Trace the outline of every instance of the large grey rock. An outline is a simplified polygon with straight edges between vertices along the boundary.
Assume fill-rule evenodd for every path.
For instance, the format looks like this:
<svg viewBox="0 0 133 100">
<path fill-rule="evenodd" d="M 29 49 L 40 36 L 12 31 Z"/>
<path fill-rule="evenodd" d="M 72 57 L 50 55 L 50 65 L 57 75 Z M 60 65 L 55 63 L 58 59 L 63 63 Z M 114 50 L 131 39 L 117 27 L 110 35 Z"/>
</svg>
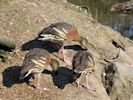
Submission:
<svg viewBox="0 0 133 100">
<path fill-rule="evenodd" d="M 132 60 L 124 51 L 120 50 L 120 52 L 119 56 L 116 61 L 111 63 L 107 66 L 106 67 L 106 72 L 105 70 L 106 74 L 105 78 L 106 80 L 106 86 L 107 86 L 106 88 L 111 99 L 114 100 L 132 100 L 133 98 L 133 64 Z"/>
</svg>

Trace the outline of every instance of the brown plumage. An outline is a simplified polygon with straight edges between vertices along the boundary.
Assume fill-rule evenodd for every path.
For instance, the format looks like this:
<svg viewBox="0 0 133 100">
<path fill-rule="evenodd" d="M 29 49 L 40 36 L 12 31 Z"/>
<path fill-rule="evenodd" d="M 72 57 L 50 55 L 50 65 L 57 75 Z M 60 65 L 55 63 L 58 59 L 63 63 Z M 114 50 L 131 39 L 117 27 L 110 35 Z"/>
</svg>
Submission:
<svg viewBox="0 0 133 100">
<path fill-rule="evenodd" d="M 130 13 L 132 13 L 133 11 L 133 0 L 131 0 L 126 2 L 114 4 L 111 8 L 110 10 L 116 12 Z"/>
<path fill-rule="evenodd" d="M 50 55 L 48 51 L 44 49 L 39 48 L 35 48 L 31 50 L 30 50 L 26 55 L 22 65 L 22 69 L 20 73 L 20 78 L 18 79 L 22 80 L 31 74 L 35 81 L 36 82 L 37 82 L 35 85 L 35 86 L 37 89 L 41 89 L 42 91 L 42 87 L 40 86 L 41 74 L 43 72 L 44 68 L 45 68 L 49 65 L 53 66 L 51 67 L 58 66 L 59 66 L 59 64 L 58 61 L 50 58 Z M 44 90 L 47 90 L 45 87 Z M 54 63 L 58 63 L 58 64 L 54 64 Z"/>
<path fill-rule="evenodd" d="M 91 53 L 86 50 L 80 50 L 82 51 L 78 51 L 73 58 L 72 65 L 74 71 L 80 73 L 82 74 L 80 75 L 85 74 L 86 74 L 86 83 L 87 89 L 89 89 L 94 90 L 92 89 L 91 89 L 88 83 L 88 74 L 92 72 L 93 70 L 94 72 L 95 63 L 94 59 Z M 81 78 L 77 79 L 77 85 L 80 86 L 80 79 Z"/>
<path fill-rule="evenodd" d="M 39 36 L 39 38 L 37 39 L 42 40 L 46 40 L 59 42 L 70 41 L 75 40 L 79 40 L 80 36 L 79 37 L 79 33 L 75 27 L 65 22 L 60 22 L 58 23 L 54 23 L 49 26 L 43 30 L 38 34 Z"/>
<path fill-rule="evenodd" d="M 87 42 L 88 42 L 86 38 L 80 36 L 78 30 L 73 26 L 65 22 L 58 22 L 60 23 L 56 23 L 52 24 L 46 28 L 41 32 L 38 34 L 39 38 L 38 36 L 38 40 L 46 41 L 50 41 L 52 42 L 61 44 L 61 49 L 60 47 L 59 53 L 62 53 L 62 57 L 65 63 L 64 54 L 63 56 L 64 46 L 64 42 L 69 41 L 76 41 L 80 43 L 83 48 L 87 49 L 86 46 Z"/>
</svg>

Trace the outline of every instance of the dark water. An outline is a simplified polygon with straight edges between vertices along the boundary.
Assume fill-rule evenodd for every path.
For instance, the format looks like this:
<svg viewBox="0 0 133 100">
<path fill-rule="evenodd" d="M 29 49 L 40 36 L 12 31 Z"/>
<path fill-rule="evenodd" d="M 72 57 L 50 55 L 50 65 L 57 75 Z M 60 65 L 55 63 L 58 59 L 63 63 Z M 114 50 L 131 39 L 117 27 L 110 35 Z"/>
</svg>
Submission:
<svg viewBox="0 0 133 100">
<path fill-rule="evenodd" d="M 70 1 L 69 2 L 82 7 L 87 7 L 85 8 L 89 7 L 94 19 L 95 19 L 99 22 L 105 25 L 111 26 L 114 30 L 119 31 L 123 36 L 128 37 L 133 40 L 133 14 L 125 14 L 113 12 L 110 11 L 111 6 L 114 4 L 120 2 L 118 3 L 127 1 L 129 0 L 68 0 L 66 1 Z"/>
</svg>

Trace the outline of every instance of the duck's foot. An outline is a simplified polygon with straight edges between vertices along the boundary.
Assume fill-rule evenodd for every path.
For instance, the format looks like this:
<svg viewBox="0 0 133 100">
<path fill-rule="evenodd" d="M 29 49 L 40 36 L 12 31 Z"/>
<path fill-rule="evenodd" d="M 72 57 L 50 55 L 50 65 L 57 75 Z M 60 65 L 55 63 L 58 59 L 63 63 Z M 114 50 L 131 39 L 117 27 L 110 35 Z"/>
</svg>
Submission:
<svg viewBox="0 0 133 100">
<path fill-rule="evenodd" d="M 34 87 L 36 88 L 36 89 L 40 91 L 46 91 L 50 90 L 50 89 L 42 87 L 43 86 L 38 85 Z"/>
<path fill-rule="evenodd" d="M 80 84 L 80 80 L 78 80 L 80 79 L 76 80 L 76 82 L 75 82 L 78 88 L 83 88 L 82 84 Z"/>
<path fill-rule="evenodd" d="M 79 88 L 84 88 L 90 91 L 96 92 L 95 91 L 97 90 L 95 88 L 91 88 L 91 87 L 84 84 L 79 83 L 81 84 L 76 83 Z"/>
<path fill-rule="evenodd" d="M 95 93 L 96 89 L 95 88 L 91 88 L 90 86 L 85 84 L 81 84 L 82 87 L 85 88 L 90 91 L 94 91 Z"/>
<path fill-rule="evenodd" d="M 95 92 L 97 90 L 94 88 L 89 88 L 91 87 L 88 88 L 86 87 L 87 90 Z"/>
</svg>

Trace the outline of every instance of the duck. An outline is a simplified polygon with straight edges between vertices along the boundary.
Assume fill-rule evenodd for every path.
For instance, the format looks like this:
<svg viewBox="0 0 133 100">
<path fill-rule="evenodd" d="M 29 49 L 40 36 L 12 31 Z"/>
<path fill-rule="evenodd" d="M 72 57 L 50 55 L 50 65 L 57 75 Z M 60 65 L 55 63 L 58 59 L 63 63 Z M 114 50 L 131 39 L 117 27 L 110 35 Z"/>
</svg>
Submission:
<svg viewBox="0 0 133 100">
<path fill-rule="evenodd" d="M 46 67 L 50 65 L 53 68 L 57 68 L 59 65 L 59 61 L 55 59 L 50 57 L 50 53 L 45 49 L 39 48 L 34 48 L 30 50 L 26 55 L 22 64 L 22 68 L 20 74 L 19 80 L 23 80 L 30 75 L 31 75 L 31 76 L 34 80 L 33 79 L 34 83 L 33 81 L 34 84 L 33 85 L 36 89 L 41 90 L 48 90 L 50 89 L 44 88 L 40 85 L 41 79 L 41 74 L 44 70 Z"/>
<path fill-rule="evenodd" d="M 80 36 L 78 30 L 72 25 L 68 23 L 64 22 L 57 22 L 59 23 L 54 23 L 49 26 L 48 27 L 43 29 L 38 35 L 38 40 L 45 41 L 49 41 L 60 44 L 60 48 L 58 52 L 61 56 L 62 59 L 65 63 L 64 54 L 63 56 L 64 48 L 64 44 L 65 42 L 74 41 L 79 42 L 79 44 L 83 47 L 81 48 L 87 49 L 86 45 L 88 42 L 88 40 L 84 37 Z M 68 65 L 67 62 L 66 64 Z"/>
<path fill-rule="evenodd" d="M 95 91 L 95 89 L 93 89 L 89 86 L 88 82 L 89 78 L 88 80 L 88 74 L 89 74 L 95 71 L 94 67 L 95 69 L 95 61 L 92 54 L 87 50 L 81 50 L 77 52 L 74 56 L 72 62 L 72 70 L 77 73 L 81 75 L 79 76 L 82 76 L 84 73 L 86 77 L 85 81 L 86 83 L 86 88 L 89 90 Z M 79 77 L 76 81 L 78 87 L 82 87 L 81 83 L 80 85 L 81 78 L 80 80 L 81 77 Z"/>
<path fill-rule="evenodd" d="M 129 1 L 121 3 L 119 3 L 112 5 L 111 9 L 110 10 L 110 11 L 117 12 L 130 13 L 132 13 L 133 11 L 133 4 L 132 6 L 133 2 L 132 0 Z"/>
</svg>

